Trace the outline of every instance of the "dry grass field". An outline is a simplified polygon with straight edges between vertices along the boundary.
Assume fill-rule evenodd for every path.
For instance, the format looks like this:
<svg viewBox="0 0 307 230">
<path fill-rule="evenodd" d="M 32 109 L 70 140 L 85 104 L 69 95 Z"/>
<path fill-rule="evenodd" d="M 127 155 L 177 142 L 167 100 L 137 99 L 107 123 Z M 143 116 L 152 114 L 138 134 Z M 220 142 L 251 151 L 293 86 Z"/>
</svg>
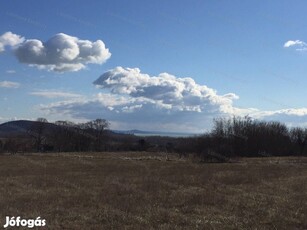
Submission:
<svg viewBox="0 0 307 230">
<path fill-rule="evenodd" d="M 39 216 L 47 220 L 47 229 L 288 229 L 307 229 L 307 159 L 291 157 L 280 158 L 239 159 L 231 163 L 197 163 L 190 159 L 182 160 L 175 156 L 170 156 L 168 162 L 163 155 L 153 155 L 146 153 L 68 153 L 66 154 L 47 154 L 43 155 L 33 154 L 25 156 L 0 156 L 0 223 L 2 228 L 5 221 L 5 216 L 20 216 L 24 218 L 35 218 Z"/>
</svg>

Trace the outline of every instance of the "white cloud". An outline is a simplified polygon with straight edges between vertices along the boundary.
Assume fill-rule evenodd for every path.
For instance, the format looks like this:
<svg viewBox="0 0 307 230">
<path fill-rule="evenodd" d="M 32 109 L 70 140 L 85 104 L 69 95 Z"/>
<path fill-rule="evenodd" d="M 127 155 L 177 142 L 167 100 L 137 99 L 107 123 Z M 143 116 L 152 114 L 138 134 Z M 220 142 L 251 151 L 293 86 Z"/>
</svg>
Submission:
<svg viewBox="0 0 307 230">
<path fill-rule="evenodd" d="M 305 44 L 303 41 L 298 40 L 292 41 L 294 40 L 291 40 L 287 41 L 284 45 L 285 48 L 287 48 L 291 46 L 297 46 L 295 45 L 301 46 Z"/>
<path fill-rule="evenodd" d="M 104 92 L 93 96 L 92 98 L 79 98 L 62 101 L 41 106 L 41 109 L 50 114 L 61 114 L 75 118 L 81 118 L 94 119 L 98 117 L 102 117 L 110 120 L 112 124 L 116 124 L 126 128 L 135 128 L 151 130 L 159 130 L 159 129 L 188 132 L 193 132 L 202 131 L 210 126 L 213 118 L 217 116 L 226 116 L 232 114 L 250 113 L 253 109 L 239 109 L 232 106 L 233 100 L 238 99 L 238 96 L 232 93 L 220 95 L 213 89 L 206 86 L 197 84 L 192 78 L 179 78 L 167 73 L 162 73 L 155 77 L 144 74 L 137 68 L 133 69 L 118 67 L 105 73 L 93 83 L 103 89 Z"/>
<path fill-rule="evenodd" d="M 24 40 L 24 38 L 16 34 L 14 34 L 11 32 L 6 32 L 0 36 L 0 52 L 3 52 L 5 50 L 5 46 L 9 46 L 13 47 L 18 45 L 22 43 Z"/>
<path fill-rule="evenodd" d="M 70 117 L 73 119 L 94 119 L 100 117 L 107 119 L 111 122 L 112 128 L 125 129 L 162 130 L 186 132 L 203 132 L 211 127 L 213 118 L 219 117 L 242 116 L 248 115 L 254 118 L 269 120 L 277 120 L 285 123 L 289 125 L 300 125 L 307 124 L 307 108 L 297 109 L 288 109 L 273 111 L 263 111 L 253 108 L 239 108 L 233 105 L 233 101 L 240 98 L 235 94 L 231 93 L 220 95 L 215 90 L 204 85 L 199 85 L 191 78 L 179 78 L 166 73 L 159 74 L 158 76 L 151 76 L 144 74 L 137 68 L 133 69 L 129 68 L 118 67 L 103 74 L 93 83 L 104 91 L 89 98 L 74 98 L 45 105 L 41 105 L 41 109 L 48 114 L 62 114 L 63 117 Z"/>
<path fill-rule="evenodd" d="M 228 110 L 232 110 L 232 106 L 233 100 L 238 99 L 238 96 L 232 93 L 224 95 L 218 95 L 215 90 L 204 85 L 199 85 L 191 78 L 178 78 L 167 73 L 162 73 L 157 76 L 151 76 L 141 73 L 138 68 L 128 68 L 118 67 L 108 71 L 99 77 L 94 83 L 97 86 L 103 89 L 109 89 L 114 94 L 119 94 L 126 95 L 132 98 L 145 98 L 154 102 L 154 103 L 174 111 L 186 111 L 209 112 L 212 110 L 218 110 L 223 113 L 234 112 Z"/>
<path fill-rule="evenodd" d="M 45 42 L 35 39 L 29 39 L 27 40 L 15 50 L 15 54 L 19 61 L 41 69 L 45 69 L 58 72 L 77 71 L 86 67 L 86 64 L 101 64 L 110 58 L 111 54 L 102 41 L 98 40 L 94 42 L 88 40 L 84 40 L 62 33 L 60 33 L 55 35 Z"/>
<path fill-rule="evenodd" d="M 211 122 L 211 118 L 208 119 L 209 115 L 205 116 L 206 115 L 193 111 L 173 111 L 166 107 L 146 98 L 135 98 L 125 97 L 118 95 L 100 93 L 89 99 L 74 99 L 52 103 L 48 105 L 41 105 L 41 109 L 48 114 L 60 114 L 64 117 L 94 119 L 100 117 L 108 119 L 111 123 L 113 129 L 115 124 L 120 124 L 120 128 L 135 129 L 133 128 L 152 130 L 159 130 L 163 126 L 166 130 L 173 126 L 176 130 L 187 131 L 203 130 L 205 128 L 204 124 Z M 192 126 L 187 124 L 192 123 Z M 198 123 L 196 128 L 195 123 Z"/>
<path fill-rule="evenodd" d="M 73 93 L 65 92 L 54 90 L 42 90 L 38 91 L 35 91 L 30 93 L 30 95 L 38 96 L 48 98 L 75 98 L 82 97 L 82 95 Z"/>
<path fill-rule="evenodd" d="M 272 121 L 279 121 L 283 122 L 289 126 L 307 126 L 307 108 L 299 108 L 297 109 L 291 108 L 287 109 L 284 109 L 272 111 L 256 111 L 255 113 L 251 114 L 254 118 Z"/>
<path fill-rule="evenodd" d="M 291 109 L 284 109 L 273 111 L 262 111 L 257 114 L 258 116 L 263 117 L 278 115 L 283 115 L 296 116 L 300 117 L 305 116 L 307 116 L 307 108 L 293 109 L 293 108 Z"/>
<path fill-rule="evenodd" d="M 16 82 L 6 81 L 1 81 L 0 84 L 0 88 L 19 88 L 20 86 L 20 84 Z"/>
<path fill-rule="evenodd" d="M 287 48 L 292 47 L 296 47 L 296 50 L 299 51 L 306 51 L 307 49 L 307 44 L 305 42 L 298 40 L 291 40 L 287 41 L 285 44 L 284 42 L 284 47 Z"/>
</svg>

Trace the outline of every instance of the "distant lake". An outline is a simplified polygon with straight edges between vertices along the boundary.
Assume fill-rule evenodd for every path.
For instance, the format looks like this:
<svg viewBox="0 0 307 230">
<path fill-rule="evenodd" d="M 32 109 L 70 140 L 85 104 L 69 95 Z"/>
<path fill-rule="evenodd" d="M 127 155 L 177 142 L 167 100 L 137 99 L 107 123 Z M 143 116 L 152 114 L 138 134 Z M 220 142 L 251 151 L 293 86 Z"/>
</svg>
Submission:
<svg viewBox="0 0 307 230">
<path fill-rule="evenodd" d="M 172 137 L 191 137 L 201 135 L 200 133 L 186 133 L 172 132 L 168 132 L 150 131 L 132 130 L 123 131 L 121 130 L 113 130 L 114 132 L 126 134 L 131 134 L 137 136 L 143 137 L 154 136 Z"/>
<path fill-rule="evenodd" d="M 162 133 L 157 132 L 149 133 L 151 132 L 147 133 L 132 133 L 136 136 L 145 136 L 143 137 L 150 136 L 155 136 L 172 137 L 190 137 L 198 135 L 201 135 L 199 134 L 183 133 L 169 133 L 161 132 Z"/>
</svg>

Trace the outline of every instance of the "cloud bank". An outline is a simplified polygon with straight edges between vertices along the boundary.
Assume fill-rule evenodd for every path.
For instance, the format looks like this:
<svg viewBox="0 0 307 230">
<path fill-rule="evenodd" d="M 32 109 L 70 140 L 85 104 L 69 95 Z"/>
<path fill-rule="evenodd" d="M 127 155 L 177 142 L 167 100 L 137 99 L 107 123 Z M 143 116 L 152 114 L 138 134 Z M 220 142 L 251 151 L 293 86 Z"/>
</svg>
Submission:
<svg viewBox="0 0 307 230">
<path fill-rule="evenodd" d="M 98 117 L 102 117 L 108 119 L 113 125 L 117 124 L 119 128 L 135 128 L 153 130 L 165 130 L 198 132 L 210 126 L 214 117 L 221 116 L 244 114 L 250 113 L 254 109 L 242 109 L 236 108 L 232 105 L 234 100 L 240 98 L 232 92 L 224 95 L 219 95 L 215 90 L 204 85 L 197 84 L 192 78 L 182 78 L 166 73 L 162 73 L 157 76 L 152 76 L 143 73 L 137 68 L 129 68 L 117 67 L 102 74 L 93 84 L 103 91 L 89 98 L 76 98 L 41 106 L 41 109 L 51 114 L 61 114 L 75 118 L 81 118 L 94 119 Z"/>
<path fill-rule="evenodd" d="M 55 35 L 45 42 L 35 39 L 28 39 L 16 48 L 15 54 L 19 62 L 31 65 L 41 69 L 45 69 L 51 71 L 62 72 L 73 71 L 77 71 L 85 68 L 87 64 L 101 64 L 110 58 L 111 54 L 105 46 L 104 42 L 100 40 L 93 42 L 88 40 L 84 40 L 62 33 L 60 33 Z"/>
<path fill-rule="evenodd" d="M 58 114 L 75 119 L 94 119 L 98 117 L 103 117 L 111 122 L 112 128 L 127 129 L 164 130 L 186 132 L 204 132 L 204 130 L 211 128 L 213 118 L 219 117 L 242 116 L 248 115 L 256 119 L 273 120 L 278 120 L 294 126 L 301 125 L 307 125 L 307 108 L 295 109 L 287 109 L 272 111 L 263 111 L 253 108 L 239 108 L 233 105 L 234 101 L 239 98 L 236 94 L 231 93 L 220 95 L 215 90 L 204 85 L 197 84 L 192 78 L 182 78 L 166 73 L 162 73 L 156 76 L 152 76 L 143 73 L 137 68 L 129 68 L 117 67 L 102 74 L 93 84 L 103 91 L 90 97 L 76 98 L 69 98 L 66 100 L 40 106 L 42 110 L 50 114 Z"/>
<path fill-rule="evenodd" d="M 2 52 L 4 51 L 6 46 L 14 47 L 20 44 L 24 41 L 24 38 L 16 34 L 14 34 L 11 32 L 6 32 L 0 36 L 0 52 Z"/>
</svg>

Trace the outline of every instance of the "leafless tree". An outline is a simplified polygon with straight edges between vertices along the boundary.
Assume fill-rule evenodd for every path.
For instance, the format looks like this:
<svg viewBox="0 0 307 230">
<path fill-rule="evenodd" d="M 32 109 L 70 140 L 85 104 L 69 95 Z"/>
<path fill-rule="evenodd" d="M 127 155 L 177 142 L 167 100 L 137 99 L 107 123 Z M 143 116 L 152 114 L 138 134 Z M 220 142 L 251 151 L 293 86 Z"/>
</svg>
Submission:
<svg viewBox="0 0 307 230">
<path fill-rule="evenodd" d="M 108 137 L 106 131 L 106 129 L 108 129 L 110 124 L 107 120 L 103 119 L 96 119 L 85 123 L 85 127 L 93 133 L 95 138 L 95 150 L 97 151 L 106 150 L 106 144 Z"/>
<path fill-rule="evenodd" d="M 47 119 L 43 118 L 37 118 L 37 119 L 30 127 L 28 131 L 28 135 L 34 139 L 34 146 L 37 152 L 40 152 L 42 149 L 42 145 L 45 140 L 46 140 L 46 136 L 44 134 L 45 129 L 48 122 Z"/>
<path fill-rule="evenodd" d="M 299 155 L 303 155 L 305 148 L 305 147 L 307 143 L 307 128 L 303 129 L 303 128 L 296 127 L 296 128 L 291 129 L 290 134 L 291 139 L 293 142 L 293 143 L 297 145 L 299 150 L 298 149 Z"/>
</svg>

